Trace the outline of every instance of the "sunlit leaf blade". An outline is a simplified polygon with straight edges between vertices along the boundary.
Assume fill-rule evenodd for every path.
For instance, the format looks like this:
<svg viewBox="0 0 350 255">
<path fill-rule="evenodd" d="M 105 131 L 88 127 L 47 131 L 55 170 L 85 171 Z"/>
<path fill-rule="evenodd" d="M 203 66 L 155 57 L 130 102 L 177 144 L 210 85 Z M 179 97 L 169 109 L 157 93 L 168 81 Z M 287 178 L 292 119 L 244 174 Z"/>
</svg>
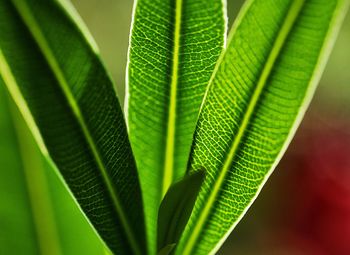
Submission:
<svg viewBox="0 0 350 255">
<path fill-rule="evenodd" d="M 81 253 L 88 255 L 105 255 L 106 248 L 94 232 L 58 177 L 46 160 L 42 156 L 32 136 L 15 107 L 10 110 L 3 85 L 0 78 L 0 163 L 1 167 L 0 176 L 0 254 L 36 255 L 40 254 L 65 255 L 73 255 Z"/>
<path fill-rule="evenodd" d="M 229 37 L 227 49 L 221 57 L 214 73 L 200 114 L 191 155 L 190 172 L 203 166 L 207 171 L 207 176 L 182 239 L 177 247 L 177 253 L 182 255 L 215 253 L 254 200 L 268 177 L 278 162 L 290 141 L 308 105 L 321 74 L 348 4 L 348 1 L 336 0 L 280 0 L 250 0 L 245 5 Z"/>
<path fill-rule="evenodd" d="M 135 3 L 132 30 L 130 42 L 126 99 L 126 110 L 131 142 L 140 174 L 141 184 L 145 194 L 146 221 L 150 243 L 155 247 L 156 220 L 157 210 L 161 200 L 171 183 L 182 177 L 185 173 L 192 140 L 200 105 L 216 61 L 224 45 L 226 27 L 224 6 L 222 0 L 208 0 L 204 1 L 190 0 L 137 0 Z"/>
<path fill-rule="evenodd" d="M 141 195 L 134 161 L 128 140 L 122 113 L 111 82 L 97 55 L 96 48 L 79 24 L 72 8 L 65 1 L 45 0 L 15 0 L 0 2 L 0 74 L 9 91 L 39 143 L 43 152 L 50 155 L 88 218 L 111 249 L 118 254 L 145 254 L 143 211 Z"/>
</svg>

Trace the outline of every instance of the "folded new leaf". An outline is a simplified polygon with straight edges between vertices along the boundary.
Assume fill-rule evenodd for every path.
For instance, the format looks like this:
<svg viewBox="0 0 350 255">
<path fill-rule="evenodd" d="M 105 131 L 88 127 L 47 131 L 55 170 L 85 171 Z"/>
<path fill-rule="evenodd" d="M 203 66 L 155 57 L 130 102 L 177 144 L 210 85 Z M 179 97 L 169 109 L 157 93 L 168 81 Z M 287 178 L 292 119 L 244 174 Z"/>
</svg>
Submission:
<svg viewBox="0 0 350 255">
<path fill-rule="evenodd" d="M 205 176 L 204 170 L 200 170 L 196 172 L 188 175 L 181 180 L 172 185 L 166 194 L 159 208 L 158 221 L 158 251 L 160 251 L 172 244 L 176 244 L 180 238 L 190 216 L 199 191 Z"/>
</svg>

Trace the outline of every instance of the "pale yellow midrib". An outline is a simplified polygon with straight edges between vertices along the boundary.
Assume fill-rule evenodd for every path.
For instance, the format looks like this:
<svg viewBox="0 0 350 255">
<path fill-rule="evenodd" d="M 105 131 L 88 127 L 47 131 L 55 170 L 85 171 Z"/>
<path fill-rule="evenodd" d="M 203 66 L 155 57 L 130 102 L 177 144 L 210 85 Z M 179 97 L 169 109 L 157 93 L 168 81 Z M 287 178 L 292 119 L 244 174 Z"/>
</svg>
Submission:
<svg viewBox="0 0 350 255">
<path fill-rule="evenodd" d="M 221 170 L 218 178 L 209 196 L 194 228 L 190 236 L 183 249 L 183 255 L 190 255 L 200 234 L 202 229 L 214 203 L 220 189 L 225 179 L 227 173 L 237 152 L 238 148 L 245 133 L 246 128 L 250 121 L 253 112 L 257 104 L 261 94 L 266 84 L 267 80 L 280 51 L 285 41 L 299 14 L 301 9 L 304 4 L 305 0 L 294 0 L 291 6 L 287 16 L 285 19 L 281 29 L 277 36 L 267 61 L 264 67 L 256 88 L 248 105 L 247 110 L 239 127 L 238 132 L 234 139 L 230 150 Z"/>
<path fill-rule="evenodd" d="M 134 233 L 130 226 L 119 199 L 112 184 L 109 179 L 109 175 L 105 167 L 98 150 L 95 146 L 93 139 L 83 117 L 78 105 L 70 91 L 69 86 L 62 70 L 56 60 L 45 37 L 39 27 L 38 23 L 35 18 L 31 13 L 30 8 L 24 0 L 12 0 L 12 3 L 33 37 L 48 63 L 54 74 L 63 92 L 67 99 L 67 101 L 82 130 L 97 164 L 110 195 L 115 209 L 118 214 L 131 248 L 136 255 L 141 255 L 142 253 Z"/>
<path fill-rule="evenodd" d="M 167 128 L 166 143 L 163 178 L 162 183 L 162 198 L 164 197 L 168 189 L 173 182 L 174 170 L 175 137 L 176 133 L 176 115 L 177 93 L 178 80 L 179 62 L 180 37 L 181 29 L 182 7 L 182 0 L 176 0 L 175 11 L 175 19 L 174 40 L 173 57 L 171 78 L 170 91 L 170 97 Z"/>
</svg>

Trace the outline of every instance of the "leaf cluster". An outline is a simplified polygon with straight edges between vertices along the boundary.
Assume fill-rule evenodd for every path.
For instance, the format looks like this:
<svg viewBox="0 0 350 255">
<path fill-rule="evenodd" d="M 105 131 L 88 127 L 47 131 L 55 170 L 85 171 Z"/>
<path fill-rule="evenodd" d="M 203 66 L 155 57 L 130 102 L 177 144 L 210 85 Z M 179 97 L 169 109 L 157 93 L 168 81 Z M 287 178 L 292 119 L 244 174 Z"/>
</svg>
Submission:
<svg viewBox="0 0 350 255">
<path fill-rule="evenodd" d="M 211 254 L 216 252 L 254 200 L 286 149 L 300 122 L 313 94 L 349 3 L 347 0 L 247 0 L 227 37 L 226 3 L 222 0 L 135 0 L 128 56 L 126 102 L 124 112 L 120 107 L 113 83 L 100 58 L 97 46 L 71 4 L 65 0 L 9 0 L 0 2 L 0 83 L 4 85 L 19 109 L 45 157 L 52 160 L 84 214 L 112 252 L 116 254 Z"/>
</svg>

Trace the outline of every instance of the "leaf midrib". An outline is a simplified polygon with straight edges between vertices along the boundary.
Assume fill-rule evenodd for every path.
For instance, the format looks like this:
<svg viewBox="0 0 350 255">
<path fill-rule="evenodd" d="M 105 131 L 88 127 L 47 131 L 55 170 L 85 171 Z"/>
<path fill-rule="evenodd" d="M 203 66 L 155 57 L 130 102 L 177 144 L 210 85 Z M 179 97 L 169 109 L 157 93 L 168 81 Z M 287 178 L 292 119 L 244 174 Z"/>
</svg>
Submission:
<svg viewBox="0 0 350 255">
<path fill-rule="evenodd" d="M 162 184 L 162 198 L 164 197 L 168 189 L 173 182 L 174 170 L 174 155 L 175 147 L 176 117 L 177 95 L 178 78 L 179 64 L 180 36 L 181 30 L 182 8 L 182 0 L 176 0 L 175 7 L 175 21 L 174 38 L 172 66 L 171 74 L 170 95 L 169 107 L 167 128 L 166 141 L 166 145 L 164 167 L 163 177 Z"/>
<path fill-rule="evenodd" d="M 239 127 L 237 134 L 232 142 L 230 150 L 220 171 L 219 176 L 215 184 L 203 209 L 189 238 L 184 247 L 182 254 L 187 255 L 191 253 L 200 234 L 217 196 L 224 181 L 227 173 L 231 166 L 234 158 L 235 157 L 245 133 L 247 126 L 248 126 L 257 104 L 265 86 L 268 78 L 272 70 L 282 48 L 305 2 L 305 0 L 296 0 L 291 3 L 290 8 L 281 28 L 272 47 L 272 49 L 264 66 L 257 85 L 248 105 L 247 110 Z M 234 30 L 229 38 L 232 39 L 236 30 Z M 253 1 L 247 3 L 247 8 Z M 218 69 L 217 67 L 213 76 L 214 77 Z M 221 61 L 216 64 L 219 66 Z"/>
<path fill-rule="evenodd" d="M 50 47 L 35 18 L 32 14 L 28 5 L 23 0 L 13 0 L 12 3 L 21 18 L 43 54 L 57 81 L 61 88 L 63 93 L 66 98 L 69 105 L 80 126 L 84 136 L 86 139 L 106 186 L 113 203 L 114 208 L 117 213 L 122 224 L 131 248 L 135 254 L 142 254 L 141 250 L 134 233 L 130 226 L 123 208 L 113 186 L 106 168 L 98 150 L 95 145 L 92 137 L 83 116 L 75 99 L 71 92 L 63 71 L 61 69 Z"/>
</svg>

